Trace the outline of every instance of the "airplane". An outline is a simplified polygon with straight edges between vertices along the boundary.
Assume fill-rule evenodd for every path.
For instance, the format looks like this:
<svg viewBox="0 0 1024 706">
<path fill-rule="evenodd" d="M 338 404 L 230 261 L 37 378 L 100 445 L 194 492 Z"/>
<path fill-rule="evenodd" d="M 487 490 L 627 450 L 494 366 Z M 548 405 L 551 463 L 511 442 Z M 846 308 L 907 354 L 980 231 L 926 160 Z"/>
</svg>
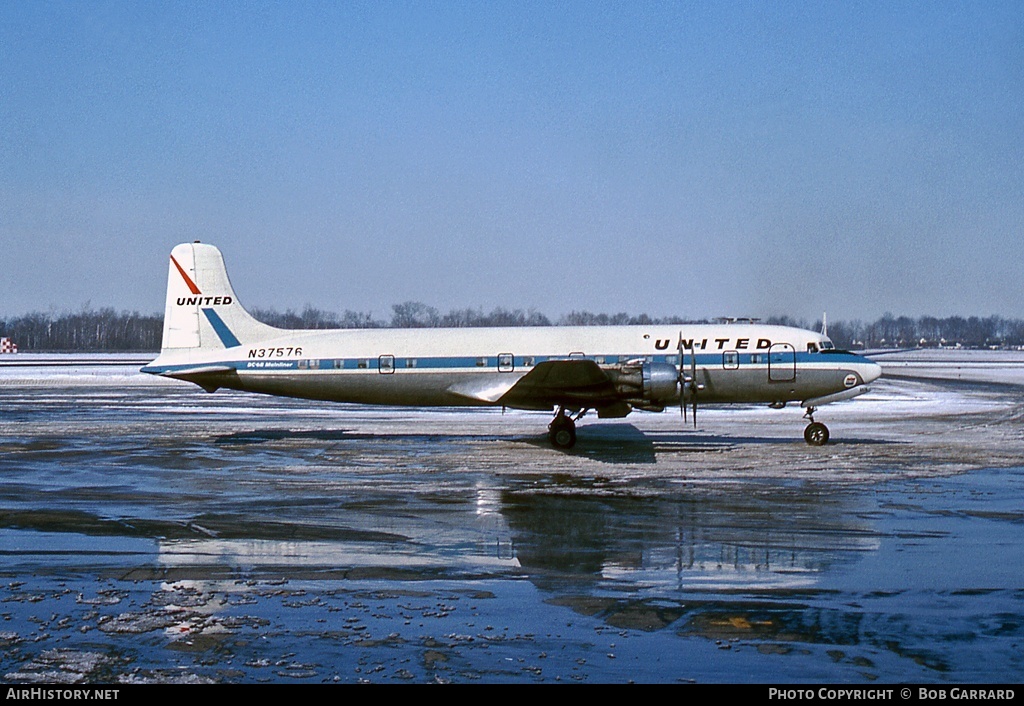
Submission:
<svg viewBox="0 0 1024 706">
<path fill-rule="evenodd" d="M 190 382 L 211 393 L 221 388 L 306 399 L 369 404 L 435 407 L 486 406 L 555 412 L 547 431 L 550 444 L 565 451 L 576 444 L 576 423 L 589 411 L 601 418 L 622 418 L 634 410 L 661 412 L 678 404 L 684 421 L 691 409 L 695 429 L 698 404 L 763 403 L 777 409 L 796 401 L 805 411 L 805 441 L 817 447 L 829 442 L 829 428 L 813 419 L 817 407 L 862 395 L 881 374 L 880 365 L 860 355 L 837 349 L 826 335 L 792 327 L 759 324 L 756 320 L 728 321 L 722 324 L 543 327 L 285 330 L 259 322 L 242 307 L 232 289 L 221 252 L 217 247 L 197 241 L 179 244 L 171 250 L 161 353 L 140 371 Z"/>
</svg>

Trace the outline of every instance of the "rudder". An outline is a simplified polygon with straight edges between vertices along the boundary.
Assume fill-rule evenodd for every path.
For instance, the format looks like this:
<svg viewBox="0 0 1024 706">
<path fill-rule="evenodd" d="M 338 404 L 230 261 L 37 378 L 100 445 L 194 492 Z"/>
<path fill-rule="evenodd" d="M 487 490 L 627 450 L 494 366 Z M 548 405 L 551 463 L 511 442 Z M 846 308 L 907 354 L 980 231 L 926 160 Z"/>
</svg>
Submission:
<svg viewBox="0 0 1024 706">
<path fill-rule="evenodd" d="M 162 343 L 162 352 L 192 349 L 228 349 L 281 335 L 279 330 L 256 320 L 239 304 L 229 281 L 221 252 L 215 246 L 196 242 L 180 244 L 173 248 L 170 257 Z"/>
</svg>

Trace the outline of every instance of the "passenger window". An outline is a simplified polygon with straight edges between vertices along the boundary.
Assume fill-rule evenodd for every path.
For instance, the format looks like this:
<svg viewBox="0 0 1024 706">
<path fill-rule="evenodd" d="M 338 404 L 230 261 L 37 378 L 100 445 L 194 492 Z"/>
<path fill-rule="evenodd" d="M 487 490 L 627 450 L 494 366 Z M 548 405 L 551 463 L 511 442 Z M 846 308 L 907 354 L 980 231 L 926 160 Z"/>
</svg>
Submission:
<svg viewBox="0 0 1024 706">
<path fill-rule="evenodd" d="M 727 351 L 723 353 L 723 367 L 726 369 L 737 369 L 739 365 L 739 357 L 737 352 L 733 351 Z"/>
<path fill-rule="evenodd" d="M 395 360 L 393 355 L 383 355 L 378 358 L 379 372 L 383 374 L 390 374 L 395 372 Z"/>
</svg>

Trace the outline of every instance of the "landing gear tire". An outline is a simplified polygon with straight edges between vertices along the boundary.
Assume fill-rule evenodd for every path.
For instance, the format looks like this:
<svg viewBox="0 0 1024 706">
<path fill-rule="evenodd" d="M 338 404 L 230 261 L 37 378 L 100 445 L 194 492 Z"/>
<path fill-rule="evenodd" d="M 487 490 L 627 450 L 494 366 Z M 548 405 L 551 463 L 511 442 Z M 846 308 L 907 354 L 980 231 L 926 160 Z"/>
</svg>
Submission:
<svg viewBox="0 0 1024 706">
<path fill-rule="evenodd" d="M 570 449 L 576 444 L 576 431 L 574 421 L 569 417 L 560 414 L 549 426 L 549 439 L 551 443 L 555 448 L 564 449 Z"/>
<path fill-rule="evenodd" d="M 805 428 L 804 435 L 805 440 L 809 445 L 816 446 L 823 446 L 829 441 L 829 430 L 824 424 L 817 422 L 812 422 Z"/>
</svg>

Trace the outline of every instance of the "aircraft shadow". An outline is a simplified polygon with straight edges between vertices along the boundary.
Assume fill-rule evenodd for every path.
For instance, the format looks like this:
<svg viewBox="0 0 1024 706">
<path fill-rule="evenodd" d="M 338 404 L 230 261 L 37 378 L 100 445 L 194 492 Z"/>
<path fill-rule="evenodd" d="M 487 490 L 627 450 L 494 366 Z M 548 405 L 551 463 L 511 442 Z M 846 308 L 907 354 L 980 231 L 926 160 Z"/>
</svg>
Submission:
<svg viewBox="0 0 1024 706">
<path fill-rule="evenodd" d="M 577 443 L 571 450 L 554 449 L 546 436 L 520 440 L 533 446 L 568 455 L 583 457 L 608 463 L 637 464 L 656 464 L 658 453 L 673 452 L 696 452 L 719 451 L 735 445 L 735 440 L 728 437 L 697 436 L 688 434 L 645 432 L 630 424 L 615 423 L 609 424 L 585 424 L 577 428 Z"/>
<path fill-rule="evenodd" d="M 805 444 L 801 430 L 791 437 L 779 437 L 722 435 L 702 433 L 670 433 L 652 432 L 648 434 L 657 442 L 694 446 L 698 447 L 702 444 L 712 444 L 733 446 L 744 445 L 778 445 Z M 896 443 L 907 443 L 875 439 L 854 438 L 844 437 L 839 438 L 833 437 L 828 442 L 827 447 L 847 445 L 880 445 Z"/>
<path fill-rule="evenodd" d="M 577 428 L 577 444 L 571 449 L 566 450 L 554 448 L 546 435 L 518 440 L 533 446 L 573 456 L 580 456 L 608 463 L 634 464 L 639 463 L 656 463 L 656 449 L 653 440 L 631 424 L 589 424 Z"/>
<path fill-rule="evenodd" d="M 568 455 L 579 456 L 608 463 L 636 464 L 641 463 L 656 464 L 658 454 L 669 453 L 698 453 L 719 452 L 740 446 L 754 445 L 777 446 L 805 445 L 801 436 L 792 437 L 742 436 L 682 432 L 643 432 L 631 424 L 589 424 L 578 427 L 577 443 L 572 449 L 564 450 L 552 448 L 546 436 L 520 440 L 533 446 L 547 449 Z M 873 439 L 851 438 L 831 439 L 828 446 L 889 444 L 894 442 Z"/>
<path fill-rule="evenodd" d="M 237 432 L 216 437 L 215 444 L 260 444 L 275 441 L 284 441 L 307 440 L 330 442 L 342 441 L 365 440 L 376 438 L 372 435 L 341 430 L 312 430 L 298 431 L 287 429 L 271 429 L 255 431 Z"/>
<path fill-rule="evenodd" d="M 577 443 L 572 449 L 563 450 L 552 447 L 546 435 L 506 438 L 510 440 L 553 452 L 615 464 L 656 464 L 658 454 L 671 453 L 697 453 L 720 452 L 739 446 L 750 445 L 776 446 L 780 445 L 805 444 L 800 437 L 733 436 L 695 432 L 645 432 L 630 424 L 614 423 L 598 423 L 579 426 Z M 253 445 L 277 442 L 311 441 L 328 443 L 390 440 L 441 445 L 478 438 L 471 434 L 425 434 L 379 435 L 342 429 L 298 430 L 281 428 L 237 432 L 216 436 L 214 443 L 226 445 Z M 890 444 L 894 442 L 857 438 L 831 439 L 828 446 Z"/>
</svg>

